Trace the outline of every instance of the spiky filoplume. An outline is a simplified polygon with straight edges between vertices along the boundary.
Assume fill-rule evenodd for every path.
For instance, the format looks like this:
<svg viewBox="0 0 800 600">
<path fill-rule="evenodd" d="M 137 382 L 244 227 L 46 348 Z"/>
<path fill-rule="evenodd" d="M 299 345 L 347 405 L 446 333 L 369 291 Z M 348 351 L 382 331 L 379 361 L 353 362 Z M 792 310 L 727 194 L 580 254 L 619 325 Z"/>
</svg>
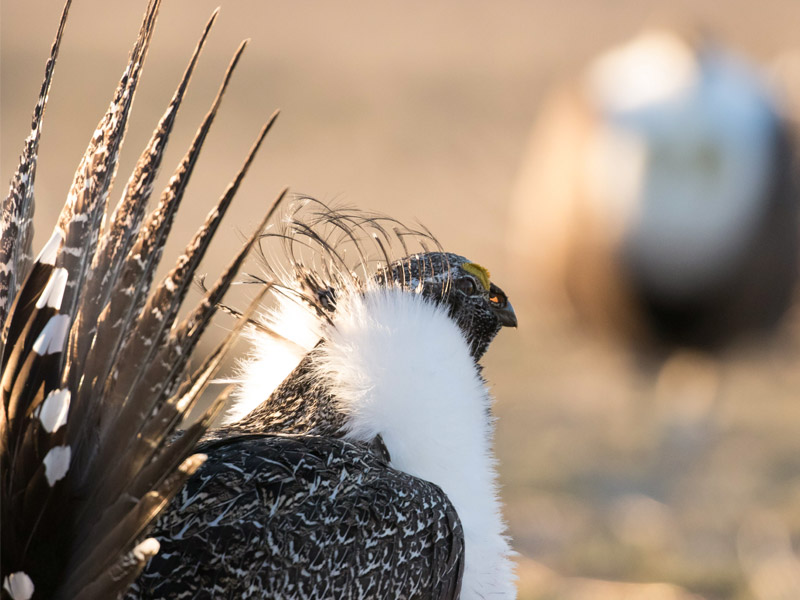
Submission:
<svg viewBox="0 0 800 600">
<path fill-rule="evenodd" d="M 209 458 L 160 519 L 154 531 L 165 552 L 152 561 L 132 589 L 129 598 L 168 598 L 194 595 L 285 598 L 470 598 L 515 596 L 509 548 L 501 516 L 491 446 L 492 430 L 491 401 L 477 362 L 501 327 L 517 324 L 504 293 L 490 281 L 487 270 L 455 254 L 430 250 L 431 235 L 406 228 L 392 220 L 352 210 L 332 210 L 311 200 L 311 211 L 293 214 L 273 236 L 283 241 L 288 270 L 277 268 L 277 258 L 263 252 L 274 287 L 283 308 L 257 324 L 254 359 L 245 369 L 237 404 L 227 426 L 210 432 L 198 448 Z M 419 243 L 421 252 L 409 253 L 409 243 Z M 295 358 L 276 365 L 275 356 Z"/>
<path fill-rule="evenodd" d="M 145 217 L 146 207 L 176 115 L 205 39 L 217 15 L 211 16 L 174 95 L 127 184 L 116 209 L 107 217 L 107 204 L 133 98 L 159 10 L 160 0 L 150 0 L 131 57 L 108 109 L 91 138 L 52 236 L 35 261 L 30 260 L 33 183 L 42 118 L 69 6 L 65 6 L 34 114 L 32 129 L 5 202 L 0 229 L 0 322 L 2 326 L 2 408 L 0 412 L 0 483 L 2 596 L 16 600 L 35 598 L 114 598 L 125 590 L 160 545 L 146 533 L 158 515 L 206 457 L 193 451 L 196 443 L 223 405 L 228 393 L 223 391 L 196 423 L 177 435 L 175 430 L 202 393 L 246 319 L 235 326 L 228 337 L 187 377 L 188 359 L 264 223 L 253 234 L 195 308 L 180 322 L 177 316 L 200 260 L 273 120 L 262 129 L 243 166 L 169 274 L 149 293 L 165 242 L 199 152 L 242 48 L 237 51 L 218 96 L 154 211 Z"/>
</svg>

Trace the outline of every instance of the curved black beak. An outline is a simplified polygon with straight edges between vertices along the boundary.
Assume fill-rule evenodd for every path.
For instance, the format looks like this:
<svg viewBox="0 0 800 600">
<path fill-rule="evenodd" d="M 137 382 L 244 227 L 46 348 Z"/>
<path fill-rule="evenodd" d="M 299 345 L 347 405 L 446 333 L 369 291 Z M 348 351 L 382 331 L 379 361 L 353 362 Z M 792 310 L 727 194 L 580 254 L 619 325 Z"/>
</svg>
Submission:
<svg viewBox="0 0 800 600">
<path fill-rule="evenodd" d="M 510 327 L 518 327 L 518 322 L 515 312 L 505 293 L 499 287 L 492 283 L 489 289 L 491 306 L 493 308 L 501 326 Z"/>
<path fill-rule="evenodd" d="M 518 324 L 517 318 L 514 310 L 510 302 L 506 302 L 505 306 L 501 308 L 496 308 L 495 310 L 501 325 L 507 327 L 512 327 L 516 328 Z"/>
</svg>

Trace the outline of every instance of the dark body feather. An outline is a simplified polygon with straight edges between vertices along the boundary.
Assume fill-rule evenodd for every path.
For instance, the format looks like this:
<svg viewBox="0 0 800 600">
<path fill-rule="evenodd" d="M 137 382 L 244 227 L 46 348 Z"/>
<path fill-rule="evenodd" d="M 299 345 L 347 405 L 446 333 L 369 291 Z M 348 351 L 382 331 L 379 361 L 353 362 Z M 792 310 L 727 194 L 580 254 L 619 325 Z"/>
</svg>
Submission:
<svg viewBox="0 0 800 600">
<path fill-rule="evenodd" d="M 314 359 L 313 349 L 298 365 L 295 369 L 262 404 L 232 426 L 214 430 L 213 435 L 220 437 L 245 433 L 266 433 L 307 434 L 328 437 L 341 437 L 345 431 L 346 419 L 337 409 L 329 391 L 315 384 L 312 363 Z"/>
<path fill-rule="evenodd" d="M 463 568 L 463 538 L 460 521 L 452 505 L 438 487 L 391 468 L 379 451 L 366 445 L 315 436 L 245 435 L 204 442 L 198 449 L 210 458 L 176 497 L 170 510 L 159 522 L 153 535 L 161 541 L 161 552 L 135 584 L 126 598 L 456 598 Z"/>
</svg>

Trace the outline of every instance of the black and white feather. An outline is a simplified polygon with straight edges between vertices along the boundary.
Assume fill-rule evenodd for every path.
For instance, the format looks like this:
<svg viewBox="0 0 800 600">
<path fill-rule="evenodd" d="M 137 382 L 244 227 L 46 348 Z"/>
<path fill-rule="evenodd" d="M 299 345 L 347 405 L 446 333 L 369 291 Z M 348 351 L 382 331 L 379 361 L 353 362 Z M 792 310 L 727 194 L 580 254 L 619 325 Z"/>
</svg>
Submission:
<svg viewBox="0 0 800 600">
<path fill-rule="evenodd" d="M 170 273 L 150 290 L 163 247 L 193 167 L 241 49 L 234 58 L 218 96 L 153 212 L 144 214 L 173 124 L 199 55 L 217 13 L 211 16 L 173 97 L 128 182 L 116 208 L 109 216 L 107 205 L 130 110 L 161 2 L 150 0 L 128 64 L 107 110 L 91 137 L 52 235 L 35 261 L 30 258 L 36 159 L 42 120 L 70 3 L 65 5 L 33 118 L 33 124 L 3 209 L 0 231 L 0 322 L 2 326 L 2 359 L 0 427 L 0 560 L 3 597 L 18 600 L 45 598 L 114 598 L 125 591 L 160 544 L 146 533 L 160 512 L 206 458 L 193 447 L 223 405 L 228 392 L 221 394 L 196 424 L 177 434 L 177 427 L 197 401 L 246 319 L 188 376 L 188 360 L 260 230 L 255 232 L 195 308 L 182 320 L 176 319 L 197 266 L 272 120 L 264 127 L 242 168 Z"/>
<path fill-rule="evenodd" d="M 167 551 L 152 562 L 134 586 L 130 598 L 169 598 L 208 592 L 236 597 L 329 598 L 415 597 L 420 598 L 506 598 L 515 597 L 511 552 L 501 513 L 492 448 L 491 399 L 477 362 L 503 325 L 516 325 L 515 315 L 501 289 L 491 282 L 487 270 L 461 256 L 427 248 L 435 243 L 429 233 L 407 229 L 392 220 L 352 210 L 333 210 L 311 200 L 304 209 L 291 214 L 279 229 L 265 237 L 284 242 L 285 270 L 277 267 L 278 257 L 264 253 L 279 305 L 253 329 L 253 358 L 243 368 L 242 379 L 228 424 L 209 433 L 199 447 L 209 458 L 157 524 L 155 535 Z M 399 259 L 410 247 L 420 243 L 420 251 Z"/>
</svg>

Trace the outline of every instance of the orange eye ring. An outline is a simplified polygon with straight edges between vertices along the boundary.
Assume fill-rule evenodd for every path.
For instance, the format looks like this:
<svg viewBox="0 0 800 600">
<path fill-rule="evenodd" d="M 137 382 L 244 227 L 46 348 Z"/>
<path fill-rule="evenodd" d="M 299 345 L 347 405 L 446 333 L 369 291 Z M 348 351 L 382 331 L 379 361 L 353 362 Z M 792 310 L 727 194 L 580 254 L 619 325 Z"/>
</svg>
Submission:
<svg viewBox="0 0 800 600">
<path fill-rule="evenodd" d="M 508 303 L 507 297 L 502 293 L 493 293 L 489 298 L 489 301 L 497 308 L 505 308 Z"/>
</svg>

